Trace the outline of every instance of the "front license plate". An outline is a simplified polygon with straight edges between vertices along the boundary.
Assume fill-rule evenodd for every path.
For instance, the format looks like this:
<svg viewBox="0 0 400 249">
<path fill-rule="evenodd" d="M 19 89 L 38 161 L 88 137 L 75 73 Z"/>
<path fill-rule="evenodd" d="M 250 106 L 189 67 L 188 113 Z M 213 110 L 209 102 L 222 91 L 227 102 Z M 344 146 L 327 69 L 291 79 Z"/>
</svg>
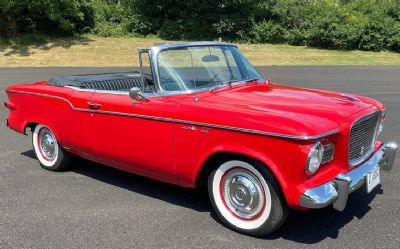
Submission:
<svg viewBox="0 0 400 249">
<path fill-rule="evenodd" d="M 368 172 L 366 179 L 367 193 L 370 193 L 376 186 L 380 184 L 380 173 L 379 168 L 377 165 L 369 174 Z"/>
</svg>

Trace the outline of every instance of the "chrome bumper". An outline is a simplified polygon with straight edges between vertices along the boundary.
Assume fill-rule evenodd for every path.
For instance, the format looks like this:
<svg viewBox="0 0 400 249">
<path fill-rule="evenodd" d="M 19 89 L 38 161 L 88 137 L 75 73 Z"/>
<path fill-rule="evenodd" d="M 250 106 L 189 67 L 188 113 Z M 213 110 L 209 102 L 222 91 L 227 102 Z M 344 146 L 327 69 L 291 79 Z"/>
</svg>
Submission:
<svg viewBox="0 0 400 249">
<path fill-rule="evenodd" d="M 392 141 L 381 146 L 370 158 L 360 166 L 353 170 L 345 174 L 340 174 L 336 176 L 334 180 L 331 181 L 314 188 L 306 190 L 300 197 L 300 207 L 309 208 L 313 209 L 326 207 L 332 204 L 334 208 L 342 212 L 346 206 L 348 195 L 363 186 L 366 180 L 367 174 L 371 172 L 377 164 L 383 171 L 389 171 L 392 169 L 398 145 Z"/>
</svg>

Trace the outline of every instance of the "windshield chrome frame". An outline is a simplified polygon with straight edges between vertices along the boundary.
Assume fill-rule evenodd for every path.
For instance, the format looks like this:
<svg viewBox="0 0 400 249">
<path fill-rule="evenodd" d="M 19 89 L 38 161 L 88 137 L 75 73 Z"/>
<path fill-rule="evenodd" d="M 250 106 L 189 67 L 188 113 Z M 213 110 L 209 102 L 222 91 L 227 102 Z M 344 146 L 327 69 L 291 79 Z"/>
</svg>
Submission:
<svg viewBox="0 0 400 249">
<path fill-rule="evenodd" d="M 198 92 L 202 92 L 210 90 L 212 87 L 203 88 L 194 90 L 168 91 L 162 89 L 158 67 L 158 55 L 162 52 L 167 50 L 171 50 L 179 48 L 191 47 L 214 46 L 228 46 L 237 48 L 236 44 L 221 42 L 180 42 L 176 43 L 171 43 L 161 44 L 154 46 L 149 49 L 149 53 L 153 75 L 154 82 L 158 94 L 165 95 L 188 94 Z"/>
</svg>

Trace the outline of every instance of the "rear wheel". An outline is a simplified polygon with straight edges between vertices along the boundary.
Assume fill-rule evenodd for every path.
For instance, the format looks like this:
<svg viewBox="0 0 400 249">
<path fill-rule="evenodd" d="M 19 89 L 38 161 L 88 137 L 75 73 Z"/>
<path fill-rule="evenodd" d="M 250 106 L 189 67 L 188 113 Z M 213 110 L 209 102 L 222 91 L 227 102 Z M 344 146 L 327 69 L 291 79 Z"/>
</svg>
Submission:
<svg viewBox="0 0 400 249">
<path fill-rule="evenodd" d="M 35 153 L 42 167 L 48 170 L 55 171 L 60 171 L 66 168 L 69 164 L 71 160 L 71 155 L 64 151 L 58 143 L 56 138 L 54 134 L 49 127 L 39 124 L 34 127 L 32 138 L 32 142 Z"/>
<path fill-rule="evenodd" d="M 287 216 L 288 209 L 279 189 L 278 185 L 270 172 L 261 163 L 251 160 L 247 161 L 237 160 L 231 160 L 220 164 L 217 169 L 210 174 L 208 181 L 208 190 L 212 205 L 218 216 L 227 227 L 244 234 L 252 236 L 262 236 L 267 235 L 274 231 L 282 225 Z"/>
</svg>

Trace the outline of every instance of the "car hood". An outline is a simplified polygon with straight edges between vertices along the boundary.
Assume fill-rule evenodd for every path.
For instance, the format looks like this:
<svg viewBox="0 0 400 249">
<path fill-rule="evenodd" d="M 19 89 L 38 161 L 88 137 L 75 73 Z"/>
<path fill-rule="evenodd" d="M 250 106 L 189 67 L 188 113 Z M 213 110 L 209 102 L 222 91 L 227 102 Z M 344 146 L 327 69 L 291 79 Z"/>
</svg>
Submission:
<svg viewBox="0 0 400 249">
<path fill-rule="evenodd" d="M 335 92 L 298 88 L 273 84 L 249 83 L 241 86 L 227 87 L 205 93 L 199 96 L 198 102 L 194 102 L 187 101 L 181 104 L 180 115 L 182 119 L 193 119 L 198 122 L 259 131 L 286 135 L 291 136 L 316 136 L 339 128 L 342 123 L 352 115 L 368 108 L 375 106 L 374 102 L 359 96 Z"/>
</svg>

